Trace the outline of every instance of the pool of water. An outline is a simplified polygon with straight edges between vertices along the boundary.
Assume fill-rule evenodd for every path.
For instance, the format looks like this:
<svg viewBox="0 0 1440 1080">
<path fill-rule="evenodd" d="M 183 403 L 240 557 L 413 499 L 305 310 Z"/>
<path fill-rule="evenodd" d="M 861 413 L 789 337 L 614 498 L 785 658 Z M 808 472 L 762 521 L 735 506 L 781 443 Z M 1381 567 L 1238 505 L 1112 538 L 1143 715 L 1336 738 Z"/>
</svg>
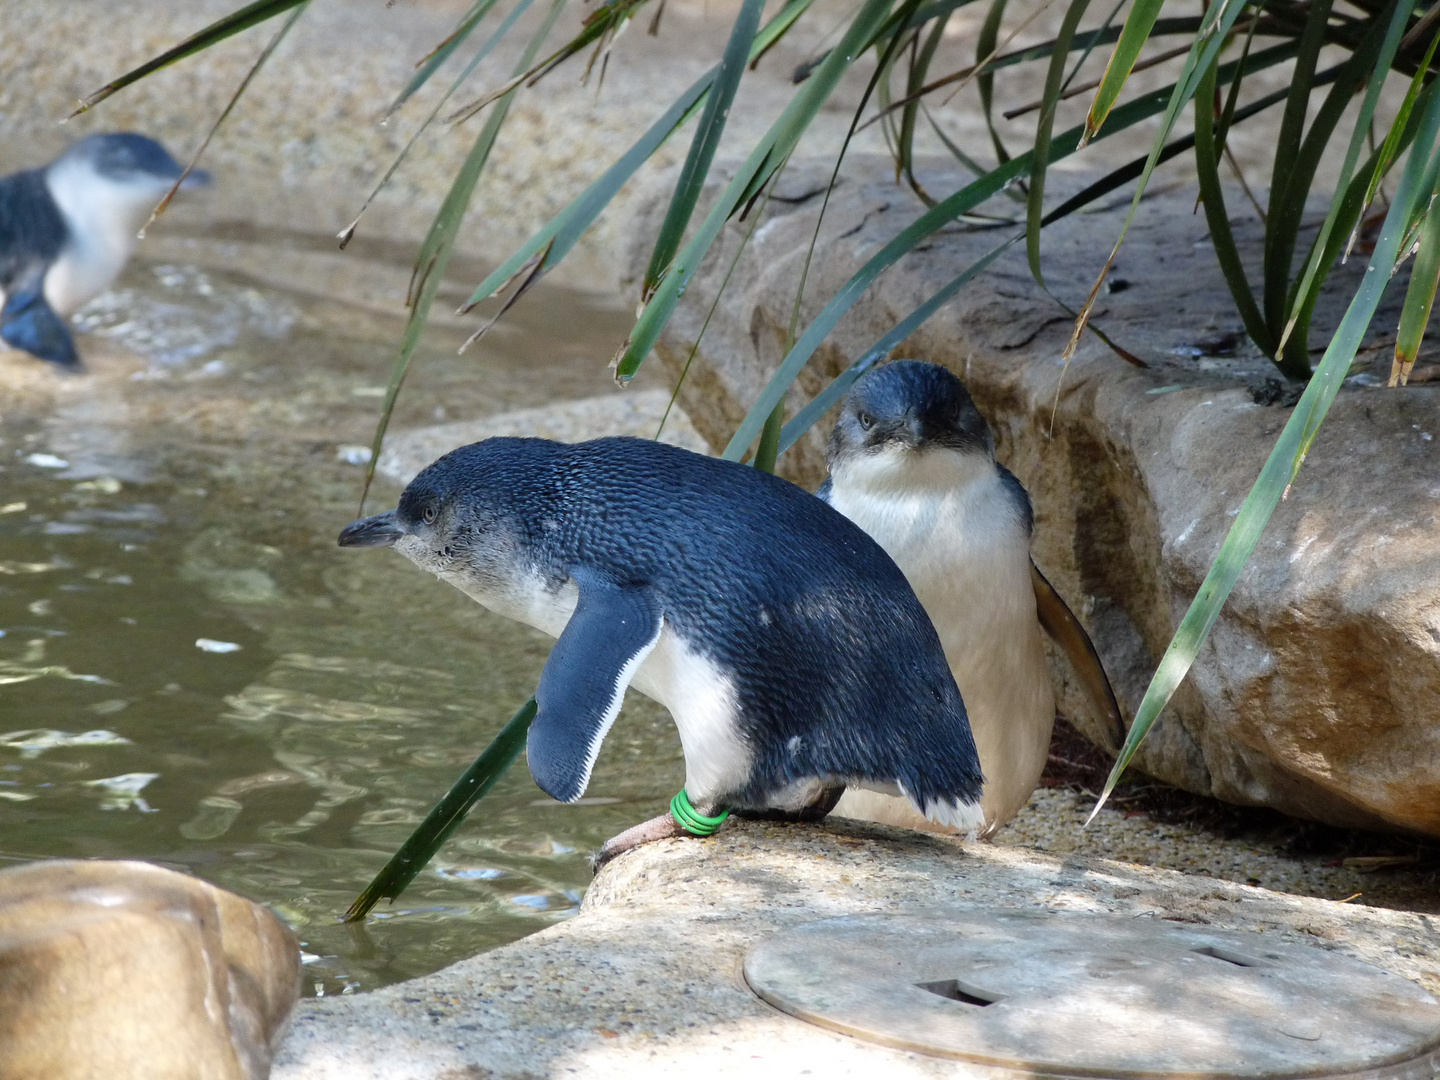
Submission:
<svg viewBox="0 0 1440 1080">
<path fill-rule="evenodd" d="M 306 237 L 182 237 L 131 266 L 117 289 L 81 315 L 93 375 L 64 381 L 13 355 L 0 357 L 0 498 L 0 860 L 58 857 L 142 858 L 187 871 L 273 907 L 303 939 L 309 993 L 343 993 L 413 977 L 572 915 L 590 878 L 586 856 L 608 836 L 660 810 L 684 776 L 677 738 L 665 712 L 633 694 L 602 753 L 586 799 L 573 807 L 554 803 L 516 766 L 395 905 L 382 904 L 364 926 L 342 926 L 337 917 L 533 688 L 551 642 L 536 631 L 493 615 L 388 551 L 337 549 L 333 537 L 355 515 L 363 471 L 344 459 L 369 440 L 401 325 L 385 302 L 407 270 L 392 251 L 356 255 L 341 279 L 327 280 L 331 249 Z M 544 288 L 480 349 L 454 355 L 468 328 L 442 319 L 423 346 L 394 424 L 434 423 L 610 391 L 606 363 L 628 326 L 624 312 L 585 295 Z M 243 269 L 271 265 L 292 270 L 290 287 L 280 289 Z M 398 490 L 380 485 L 368 508 L 392 505 Z"/>
</svg>

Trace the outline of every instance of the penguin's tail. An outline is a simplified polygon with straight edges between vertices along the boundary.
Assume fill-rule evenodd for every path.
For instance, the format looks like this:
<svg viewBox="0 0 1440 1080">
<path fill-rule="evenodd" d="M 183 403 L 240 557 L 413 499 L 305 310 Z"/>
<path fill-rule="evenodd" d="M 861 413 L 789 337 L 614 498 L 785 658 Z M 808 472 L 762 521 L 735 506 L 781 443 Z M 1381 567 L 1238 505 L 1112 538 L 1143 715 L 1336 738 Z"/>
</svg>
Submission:
<svg viewBox="0 0 1440 1080">
<path fill-rule="evenodd" d="M 967 800 L 957 797 L 942 796 L 923 799 L 918 799 L 901 783 L 901 791 L 921 815 L 931 822 L 953 828 L 962 833 L 976 834 L 985 826 L 984 812 L 979 800 Z"/>
</svg>

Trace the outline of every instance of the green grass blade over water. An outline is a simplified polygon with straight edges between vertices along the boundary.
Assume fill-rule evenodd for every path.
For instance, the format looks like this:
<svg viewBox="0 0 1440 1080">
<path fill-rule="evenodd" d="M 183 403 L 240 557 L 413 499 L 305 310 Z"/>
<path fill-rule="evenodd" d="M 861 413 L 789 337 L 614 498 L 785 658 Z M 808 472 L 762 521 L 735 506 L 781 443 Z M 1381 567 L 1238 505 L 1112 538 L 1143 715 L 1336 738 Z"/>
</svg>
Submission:
<svg viewBox="0 0 1440 1080">
<path fill-rule="evenodd" d="M 1304 456 L 1348 372 L 1387 285 L 1411 216 L 1431 197 L 1433 181 L 1431 161 L 1440 131 L 1440 94 L 1427 96 L 1423 121 L 1363 279 L 1321 361 L 1244 502 L 1207 575 L 1169 645 L 1139 707 L 1125 743 L 1089 820 L 1094 818 L 1195 659 L 1269 519 L 1304 460 Z"/>
<path fill-rule="evenodd" d="M 866 0 L 842 39 L 800 89 L 738 171 L 659 284 L 615 362 L 615 378 L 622 384 L 630 380 L 648 355 L 703 258 L 726 221 L 749 202 L 789 154 L 831 94 L 840 79 L 881 26 L 890 10 L 891 0 Z"/>
<path fill-rule="evenodd" d="M 459 227 L 513 99 L 513 90 L 502 98 L 487 120 L 455 178 L 421 246 L 414 269 L 408 299 L 410 310 L 403 334 L 400 351 L 394 364 L 374 436 L 361 497 L 361 514 L 368 493 L 397 396 L 407 374 L 450 259 Z M 567 0 L 554 0 L 542 24 L 528 44 L 519 64 L 521 70 L 527 68 L 550 32 Z M 532 0 L 521 0 L 511 17 L 517 19 Z"/>
<path fill-rule="evenodd" d="M 492 295 L 539 256 L 537 272 L 542 274 L 562 259 L 631 177 L 697 108 L 709 90 L 718 67 L 700 78 L 661 116 L 629 150 L 529 240 L 481 282 L 469 299 L 463 311 Z M 752 63 L 782 35 L 810 6 L 811 0 L 793 0 L 756 35 L 749 54 Z"/>
<path fill-rule="evenodd" d="M 83 113 L 119 91 L 161 69 L 206 49 L 232 36 L 299 6 L 308 0 L 256 0 L 211 24 L 167 51 L 107 84 L 99 90 L 84 98 L 67 119 Z"/>
<path fill-rule="evenodd" d="M 467 769 L 351 906 L 343 917 L 345 922 L 362 921 L 381 899 L 396 899 L 425 866 L 478 802 L 508 770 L 525 747 L 528 731 L 538 709 L 533 696 L 506 724 L 472 765 Z"/>
<path fill-rule="evenodd" d="M 658 235 L 642 284 L 642 300 L 647 299 L 670 264 L 685 232 L 708 174 L 742 76 L 747 67 L 750 50 L 757 31 L 765 0 L 744 0 L 708 94 L 703 113 Z"/>
<path fill-rule="evenodd" d="M 464 42 L 479 23 L 494 6 L 497 0 L 477 0 L 451 33 L 422 63 L 416 73 L 396 97 L 387 110 L 386 117 L 391 116 L 403 106 L 434 74 Z M 473 70 L 473 61 L 469 70 Z"/>
</svg>

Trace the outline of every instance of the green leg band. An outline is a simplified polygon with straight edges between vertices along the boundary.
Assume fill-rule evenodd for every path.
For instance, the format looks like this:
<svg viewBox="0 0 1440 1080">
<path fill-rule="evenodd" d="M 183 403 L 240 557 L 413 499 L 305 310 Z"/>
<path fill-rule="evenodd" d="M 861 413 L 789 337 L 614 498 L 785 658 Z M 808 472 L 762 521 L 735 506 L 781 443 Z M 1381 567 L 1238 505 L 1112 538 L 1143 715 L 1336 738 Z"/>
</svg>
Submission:
<svg viewBox="0 0 1440 1080">
<path fill-rule="evenodd" d="M 707 837 L 714 834 L 729 816 L 730 810 L 723 810 L 718 816 L 710 817 L 699 814 L 691 804 L 683 787 L 672 799 L 670 807 L 672 817 L 686 832 L 698 837 Z"/>
</svg>

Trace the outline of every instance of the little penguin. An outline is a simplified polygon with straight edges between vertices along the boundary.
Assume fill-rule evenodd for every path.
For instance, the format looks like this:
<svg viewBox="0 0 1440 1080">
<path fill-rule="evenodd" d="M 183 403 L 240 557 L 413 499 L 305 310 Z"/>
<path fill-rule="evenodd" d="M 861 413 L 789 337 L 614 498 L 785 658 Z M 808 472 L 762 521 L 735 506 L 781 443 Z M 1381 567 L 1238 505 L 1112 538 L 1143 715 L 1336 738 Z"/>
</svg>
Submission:
<svg viewBox="0 0 1440 1080">
<path fill-rule="evenodd" d="M 165 192 L 184 171 L 159 142 L 135 133 L 94 134 L 78 141 L 49 166 L 0 177 L 0 338 L 11 346 L 73 371 L 81 369 L 80 359 L 64 320 L 115 281 L 134 249 L 138 231 Z M 182 183 L 187 188 L 209 184 L 209 174 L 195 169 Z"/>
<path fill-rule="evenodd" d="M 424 469 L 404 490 L 397 509 L 350 523 L 338 536 L 341 547 L 389 546 L 485 606 L 559 638 L 540 676 L 526 756 L 539 788 L 563 803 L 579 799 L 630 684 L 671 711 L 682 745 L 687 777 L 668 814 L 612 838 L 596 857 L 599 863 L 649 838 L 710 832 L 732 810 L 801 812 L 846 785 L 905 798 L 918 816 L 966 832 L 979 828 L 982 779 L 963 704 L 935 630 L 901 571 L 869 535 L 802 489 L 762 471 L 646 440 L 612 437 L 572 445 L 531 438 L 494 438 L 455 450 Z"/>
<path fill-rule="evenodd" d="M 816 494 L 872 536 L 904 572 L 934 624 L 963 697 L 985 778 L 982 837 L 992 834 L 1026 805 L 1046 765 L 1056 707 L 1041 627 L 1060 642 L 1108 720 L 1116 747 L 1126 734 L 1119 707 L 1086 632 L 1031 561 L 1032 504 L 1021 482 L 996 460 L 993 435 L 959 378 L 940 365 L 901 359 L 864 374 L 846 395 L 826 453 L 830 476 Z M 850 789 L 833 809 L 836 814 L 919 828 L 936 827 L 900 802 L 875 792 Z"/>
</svg>

